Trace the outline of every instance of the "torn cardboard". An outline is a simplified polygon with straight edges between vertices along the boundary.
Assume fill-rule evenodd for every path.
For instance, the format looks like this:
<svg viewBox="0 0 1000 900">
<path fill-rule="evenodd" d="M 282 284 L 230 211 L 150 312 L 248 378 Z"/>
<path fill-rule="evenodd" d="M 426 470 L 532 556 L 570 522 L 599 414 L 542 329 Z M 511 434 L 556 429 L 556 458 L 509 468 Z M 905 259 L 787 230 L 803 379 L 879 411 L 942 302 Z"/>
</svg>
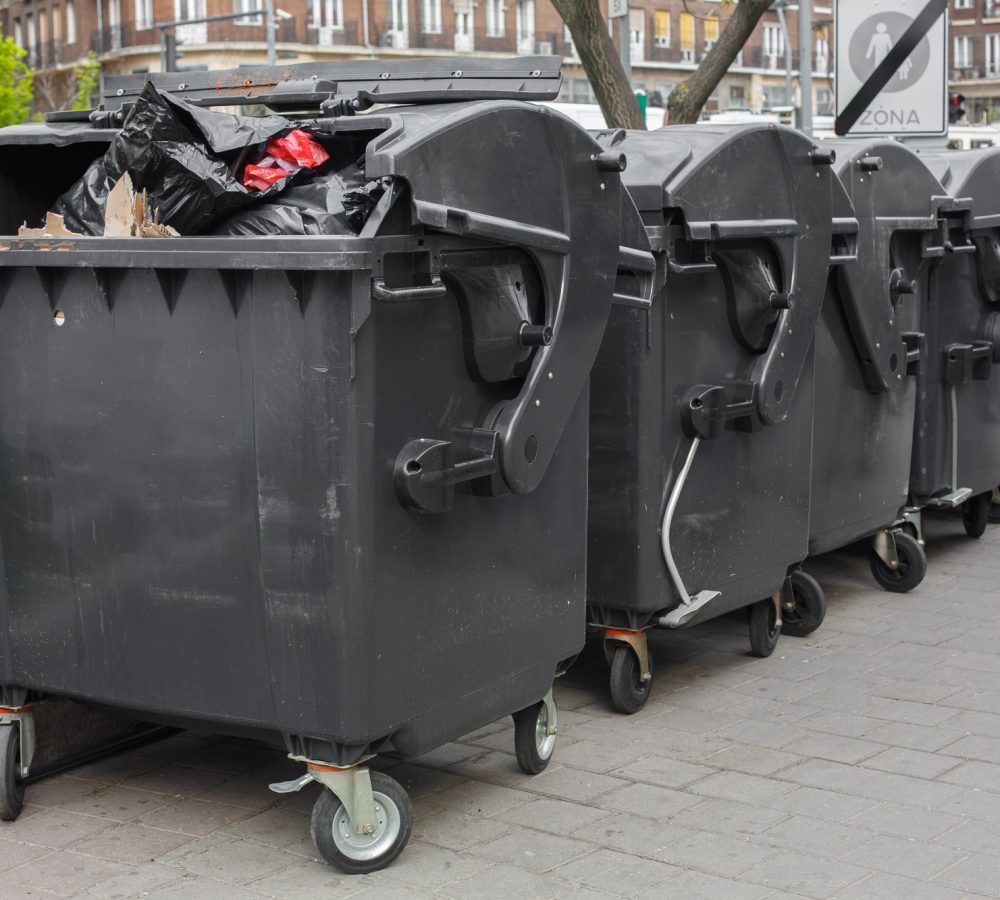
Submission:
<svg viewBox="0 0 1000 900">
<path fill-rule="evenodd" d="M 179 232 L 172 227 L 158 223 L 150 208 L 146 191 L 136 194 L 130 177 L 127 171 L 116 183 L 107 196 L 103 237 L 168 237 L 179 236 Z M 35 237 L 79 237 L 83 235 L 66 227 L 63 216 L 49 211 L 41 228 L 31 228 L 23 223 L 18 232 L 18 236 Z"/>
</svg>

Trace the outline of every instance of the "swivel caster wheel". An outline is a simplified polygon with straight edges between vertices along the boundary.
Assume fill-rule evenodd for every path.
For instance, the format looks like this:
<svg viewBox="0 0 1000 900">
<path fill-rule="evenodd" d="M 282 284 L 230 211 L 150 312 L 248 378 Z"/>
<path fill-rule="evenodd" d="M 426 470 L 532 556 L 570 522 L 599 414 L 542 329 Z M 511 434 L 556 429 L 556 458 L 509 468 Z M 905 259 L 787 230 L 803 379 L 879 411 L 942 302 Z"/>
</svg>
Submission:
<svg viewBox="0 0 1000 900">
<path fill-rule="evenodd" d="M 782 609 L 782 619 L 781 634 L 797 637 L 805 637 L 817 629 L 824 620 L 826 612 L 826 603 L 824 591 L 815 579 L 802 570 L 796 570 L 791 573 L 792 602 Z"/>
<path fill-rule="evenodd" d="M 518 764 L 522 771 L 530 775 L 537 775 L 546 768 L 552 756 L 555 747 L 557 730 L 556 708 L 550 692 L 545 699 L 512 715 L 515 727 L 515 753 Z"/>
<path fill-rule="evenodd" d="M 924 549 L 915 538 L 905 532 L 897 532 L 893 535 L 898 565 L 894 568 L 885 562 L 876 552 L 872 552 L 870 560 L 871 571 L 876 582 L 884 589 L 891 592 L 906 593 L 920 584 L 926 574 L 927 560 Z"/>
<path fill-rule="evenodd" d="M 752 654 L 760 658 L 766 658 L 772 655 L 781 632 L 781 628 L 778 624 L 778 614 L 774 599 L 768 598 L 757 602 L 751 605 L 748 612 L 749 626 L 749 634 Z"/>
<path fill-rule="evenodd" d="M 991 498 L 991 502 L 988 514 L 988 520 L 990 524 L 996 524 L 1000 523 L 1000 488 L 994 488 Z"/>
<path fill-rule="evenodd" d="M 612 704 L 617 711 L 629 715 L 636 713 L 644 707 L 650 695 L 653 677 L 653 654 L 648 654 L 649 677 L 643 681 L 638 656 L 631 646 L 622 644 L 615 646 L 611 660 L 610 681 L 610 692 Z"/>
<path fill-rule="evenodd" d="M 980 538 L 984 533 L 989 521 L 991 504 L 993 495 L 992 491 L 975 495 L 964 502 L 963 507 L 963 525 L 968 536 L 972 538 Z"/>
<path fill-rule="evenodd" d="M 0 729 L 0 798 L 0 821 L 13 821 L 17 819 L 22 810 L 25 790 L 20 768 L 21 759 L 19 725 L 2 725 Z"/>
<path fill-rule="evenodd" d="M 326 862 L 347 874 L 366 874 L 385 868 L 399 855 L 409 840 L 413 823 L 413 813 L 410 800 L 405 790 L 395 780 L 384 774 L 373 770 L 370 774 L 377 823 L 371 834 L 359 834 L 353 827 L 342 801 L 328 789 L 324 789 L 314 804 L 311 821 L 311 833 L 317 849 Z"/>
</svg>

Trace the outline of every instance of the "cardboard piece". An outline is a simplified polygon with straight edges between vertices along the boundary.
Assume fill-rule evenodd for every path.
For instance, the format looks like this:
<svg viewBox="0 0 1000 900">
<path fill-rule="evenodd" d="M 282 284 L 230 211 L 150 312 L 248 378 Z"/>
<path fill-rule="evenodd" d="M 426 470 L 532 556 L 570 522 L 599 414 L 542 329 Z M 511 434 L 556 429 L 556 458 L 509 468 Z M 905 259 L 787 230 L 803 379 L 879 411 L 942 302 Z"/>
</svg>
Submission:
<svg viewBox="0 0 1000 900">
<path fill-rule="evenodd" d="M 171 237 L 180 235 L 174 228 L 156 222 L 149 206 L 146 190 L 138 194 L 134 191 L 130 175 L 126 172 L 108 193 L 105 210 L 104 237 Z M 19 228 L 18 235 L 29 237 L 81 237 L 82 235 L 67 228 L 62 215 L 48 212 L 43 226 L 39 228 L 28 227 L 26 223 Z"/>
</svg>

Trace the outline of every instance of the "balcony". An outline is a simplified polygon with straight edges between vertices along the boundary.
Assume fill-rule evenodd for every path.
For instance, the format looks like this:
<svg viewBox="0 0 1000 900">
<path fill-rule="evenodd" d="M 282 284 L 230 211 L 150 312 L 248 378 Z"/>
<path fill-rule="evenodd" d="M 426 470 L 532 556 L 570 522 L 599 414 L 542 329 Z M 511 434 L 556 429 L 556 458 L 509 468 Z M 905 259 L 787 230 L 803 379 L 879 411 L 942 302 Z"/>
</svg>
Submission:
<svg viewBox="0 0 1000 900">
<path fill-rule="evenodd" d="M 359 32 L 357 23 L 347 23 L 338 29 L 331 26 L 319 26 L 309 22 L 303 30 L 303 38 L 300 42 L 310 45 L 324 47 L 355 46 L 359 45 Z M 299 42 L 297 36 L 297 22 L 293 20 L 280 21 L 280 25 L 277 38 L 279 43 L 288 43 Z"/>
</svg>

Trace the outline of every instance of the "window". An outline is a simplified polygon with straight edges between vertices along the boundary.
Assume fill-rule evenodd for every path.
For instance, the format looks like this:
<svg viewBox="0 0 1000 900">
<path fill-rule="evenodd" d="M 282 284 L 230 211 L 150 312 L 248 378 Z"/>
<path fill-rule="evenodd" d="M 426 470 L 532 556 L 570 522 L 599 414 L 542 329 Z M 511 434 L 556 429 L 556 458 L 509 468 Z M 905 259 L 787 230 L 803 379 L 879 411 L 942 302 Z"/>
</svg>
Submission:
<svg viewBox="0 0 1000 900">
<path fill-rule="evenodd" d="M 405 49 L 408 47 L 408 0 L 390 0 L 391 22 L 391 29 L 387 38 L 389 46 Z"/>
<path fill-rule="evenodd" d="M 695 19 L 694 15 L 686 12 L 680 14 L 679 18 L 680 32 L 680 47 L 683 61 L 693 61 L 694 56 L 695 38 Z"/>
<path fill-rule="evenodd" d="M 741 110 L 746 108 L 745 86 L 741 85 L 731 85 L 729 89 L 729 108 Z"/>
<path fill-rule="evenodd" d="M 343 29 L 343 0 L 310 0 L 310 27 L 322 29 Z M 259 0 L 257 0 L 257 8 L 260 8 Z"/>
<path fill-rule="evenodd" d="M 564 56 L 571 58 L 577 58 L 577 52 L 574 44 L 572 35 L 568 27 L 564 25 Z"/>
<path fill-rule="evenodd" d="M 33 14 L 28 13 L 25 20 L 26 28 L 27 45 L 26 49 L 32 54 L 36 51 L 37 37 Z"/>
<path fill-rule="evenodd" d="M 975 0 L 955 0 L 955 9 L 960 10 L 973 9 L 975 5 Z"/>
<path fill-rule="evenodd" d="M 505 34 L 505 7 L 502 0 L 486 0 L 486 31 L 487 37 L 503 37 Z"/>
<path fill-rule="evenodd" d="M 152 0 L 135 0 L 135 24 L 136 30 L 142 31 L 151 29 L 153 25 L 153 5 Z"/>
<path fill-rule="evenodd" d="M 534 0 L 518 0 L 516 9 L 517 45 L 517 52 L 523 54 L 531 54 L 535 53 L 534 40 L 535 31 L 534 10 Z"/>
<path fill-rule="evenodd" d="M 629 13 L 629 27 L 630 57 L 633 62 L 640 62 L 644 60 L 645 52 L 645 10 L 632 8 Z"/>
<path fill-rule="evenodd" d="M 967 69 L 972 67 L 973 63 L 973 40 L 971 36 L 954 37 L 953 54 L 953 66 L 957 69 Z M 29 31 L 29 40 L 31 35 Z"/>
<path fill-rule="evenodd" d="M 61 19 L 60 12 L 58 7 L 52 7 L 51 12 L 51 26 L 52 38 L 54 42 L 59 43 L 61 39 Z"/>
<path fill-rule="evenodd" d="M 15 18 L 14 23 L 14 38 L 17 45 L 23 48 L 24 46 L 24 38 L 22 26 L 20 18 Z"/>
<path fill-rule="evenodd" d="M 71 45 L 77 43 L 77 31 L 74 0 L 66 0 L 65 9 L 66 43 Z"/>
<path fill-rule="evenodd" d="M 833 115 L 833 102 L 832 91 L 827 88 L 817 88 L 816 93 L 816 115 Z"/>
<path fill-rule="evenodd" d="M 986 76 L 994 76 L 1000 74 L 1000 33 L 993 33 L 986 36 Z"/>
<path fill-rule="evenodd" d="M 260 5 L 258 0 L 233 0 L 233 13 L 245 12 L 260 9 Z M 262 16 L 259 14 L 245 16 L 234 20 L 237 25 L 252 26 L 258 26 L 262 24 Z"/>
<path fill-rule="evenodd" d="M 667 49 L 670 45 L 670 12 L 667 10 L 656 10 L 654 13 L 654 46 Z"/>
<path fill-rule="evenodd" d="M 718 39 L 719 35 L 719 21 L 717 17 L 712 16 L 705 19 L 703 23 L 704 40 L 706 50 L 710 49 Z"/>
<path fill-rule="evenodd" d="M 470 52 L 474 50 L 473 15 L 473 9 L 470 3 L 467 11 L 461 10 L 455 12 L 455 27 L 454 44 L 456 52 Z"/>
<path fill-rule="evenodd" d="M 47 11 L 41 11 L 38 15 L 39 40 L 44 45 L 48 39 L 48 18 Z"/>
<path fill-rule="evenodd" d="M 440 34 L 442 31 L 442 21 L 441 0 L 423 0 L 422 9 L 422 29 L 424 33 L 433 34 Z M 456 21 L 456 27 L 459 25 Z"/>
<path fill-rule="evenodd" d="M 784 55 L 785 49 L 784 33 L 782 28 L 778 25 L 765 25 L 763 35 L 763 45 L 765 60 L 765 67 L 774 69 L 778 67 L 778 58 Z"/>
<path fill-rule="evenodd" d="M 829 69 L 829 41 L 826 26 L 822 26 L 816 30 L 815 49 L 815 61 L 814 68 L 817 74 L 826 74 Z"/>
</svg>

